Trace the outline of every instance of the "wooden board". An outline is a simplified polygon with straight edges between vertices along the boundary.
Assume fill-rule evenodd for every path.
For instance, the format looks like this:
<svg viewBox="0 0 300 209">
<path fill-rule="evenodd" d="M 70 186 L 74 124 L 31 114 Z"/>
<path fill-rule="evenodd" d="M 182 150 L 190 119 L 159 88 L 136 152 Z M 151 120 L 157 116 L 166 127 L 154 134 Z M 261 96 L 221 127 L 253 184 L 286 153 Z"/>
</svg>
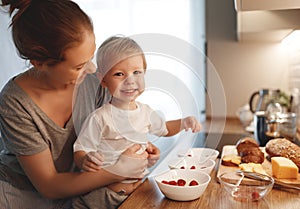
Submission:
<svg viewBox="0 0 300 209">
<path fill-rule="evenodd" d="M 218 177 L 222 174 L 226 172 L 233 172 L 239 170 L 239 168 L 238 167 L 230 166 L 225 166 L 221 164 L 221 160 L 224 155 L 229 155 L 233 154 L 237 155 L 237 151 L 235 145 L 227 145 L 223 147 L 220 161 L 217 176 Z M 296 179 L 276 179 L 277 181 L 290 184 L 293 185 L 300 185 L 300 173 L 298 173 L 298 178 Z M 263 161 L 262 166 L 266 172 L 269 176 L 272 176 L 272 169 L 271 162 L 269 161 L 265 158 L 264 163 Z M 264 147 L 261 147 L 261 150 L 265 153 L 265 157 L 267 156 Z"/>
</svg>

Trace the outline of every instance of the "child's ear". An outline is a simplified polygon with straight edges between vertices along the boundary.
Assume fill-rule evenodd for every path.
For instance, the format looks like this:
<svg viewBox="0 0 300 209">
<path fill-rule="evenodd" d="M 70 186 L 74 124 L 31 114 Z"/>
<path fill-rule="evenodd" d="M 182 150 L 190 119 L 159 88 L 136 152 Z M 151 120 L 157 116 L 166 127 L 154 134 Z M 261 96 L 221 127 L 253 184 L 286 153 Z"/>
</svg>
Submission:
<svg viewBox="0 0 300 209">
<path fill-rule="evenodd" d="M 102 80 L 101 82 L 101 86 L 104 88 L 107 87 L 105 80 Z"/>
<path fill-rule="evenodd" d="M 104 76 L 99 72 L 97 72 L 96 75 L 99 80 L 102 87 L 105 88 L 106 87 L 106 83 L 104 79 Z"/>
</svg>

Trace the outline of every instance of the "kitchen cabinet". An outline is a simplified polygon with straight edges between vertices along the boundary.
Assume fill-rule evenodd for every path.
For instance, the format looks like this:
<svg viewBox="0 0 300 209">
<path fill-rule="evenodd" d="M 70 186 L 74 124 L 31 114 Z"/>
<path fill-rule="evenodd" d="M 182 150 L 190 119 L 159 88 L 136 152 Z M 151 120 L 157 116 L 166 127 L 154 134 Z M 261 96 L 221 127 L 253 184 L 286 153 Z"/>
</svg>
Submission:
<svg viewBox="0 0 300 209">
<path fill-rule="evenodd" d="M 300 29 L 300 0 L 288 0 L 284 1 L 280 0 L 235 0 L 235 5 L 237 21 L 237 35 L 238 41 L 244 41 L 267 42 L 279 42 L 287 36 L 294 30 Z"/>
<path fill-rule="evenodd" d="M 296 9 L 300 8 L 300 0 L 235 0 L 235 7 L 237 11 L 248 11 L 267 10 L 281 10 Z"/>
</svg>

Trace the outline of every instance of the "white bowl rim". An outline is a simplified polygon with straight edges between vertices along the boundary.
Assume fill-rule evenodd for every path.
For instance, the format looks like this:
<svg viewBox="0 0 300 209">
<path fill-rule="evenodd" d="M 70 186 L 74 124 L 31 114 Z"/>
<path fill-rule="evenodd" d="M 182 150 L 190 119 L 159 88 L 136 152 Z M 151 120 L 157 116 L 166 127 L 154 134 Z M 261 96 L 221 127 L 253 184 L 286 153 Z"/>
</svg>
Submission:
<svg viewBox="0 0 300 209">
<path fill-rule="evenodd" d="M 198 182 L 198 185 L 193 186 L 193 188 L 201 187 L 202 186 L 208 184 L 211 180 L 211 179 L 210 175 L 203 171 L 197 170 L 188 171 L 180 169 L 170 169 L 172 170 L 168 170 L 155 176 L 154 177 L 155 180 L 158 184 L 162 184 L 166 186 L 167 187 L 173 188 L 175 187 L 182 188 L 182 186 L 172 185 L 164 184 L 160 181 L 156 178 L 158 178 L 166 174 L 166 173 L 173 172 L 190 172 L 201 173 L 201 175 L 206 176 L 204 177 L 208 179 L 205 182 L 201 183 Z"/>
<path fill-rule="evenodd" d="M 169 168 L 172 169 L 180 169 L 180 167 L 178 167 L 175 165 L 177 161 L 177 165 L 178 163 L 179 165 L 181 160 L 185 160 L 188 161 L 194 159 L 192 158 L 196 159 L 198 158 L 190 157 L 180 157 L 182 158 L 174 159 L 170 160 L 168 164 Z M 200 171 L 215 167 L 216 163 L 214 160 L 208 158 L 204 161 L 203 162 L 199 162 L 200 165 L 204 165 L 207 167 L 203 168 L 197 168 L 194 170 L 192 171 Z M 174 164 L 171 163 L 173 160 Z M 209 165 L 206 165 L 207 164 Z"/>
<path fill-rule="evenodd" d="M 179 150 L 177 153 L 177 154 L 179 157 L 183 157 L 187 156 L 190 152 L 195 151 L 193 152 L 197 152 L 201 151 L 202 152 L 204 150 L 208 151 L 212 153 L 211 156 L 207 157 L 209 158 L 213 156 L 214 160 L 219 155 L 219 151 L 215 149 L 204 147 L 190 147 L 192 148 L 187 148 Z"/>
</svg>

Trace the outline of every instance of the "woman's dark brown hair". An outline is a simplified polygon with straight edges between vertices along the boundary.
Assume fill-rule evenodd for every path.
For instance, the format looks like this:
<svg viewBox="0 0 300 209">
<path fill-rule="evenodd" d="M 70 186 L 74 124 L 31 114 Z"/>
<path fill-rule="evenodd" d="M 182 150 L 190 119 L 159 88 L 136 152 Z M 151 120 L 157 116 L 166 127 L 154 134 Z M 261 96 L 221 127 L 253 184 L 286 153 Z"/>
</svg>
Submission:
<svg viewBox="0 0 300 209">
<path fill-rule="evenodd" d="M 7 6 L 12 17 L 11 28 L 12 26 L 12 34 L 15 45 L 21 58 L 28 60 L 34 60 L 40 62 L 44 62 L 50 65 L 54 65 L 63 61 L 64 61 L 64 52 L 69 48 L 75 46 L 82 41 L 83 35 L 86 32 L 93 32 L 93 27 L 91 19 L 81 9 L 77 4 L 69 0 L 2 0 L 2 6 Z"/>
</svg>

